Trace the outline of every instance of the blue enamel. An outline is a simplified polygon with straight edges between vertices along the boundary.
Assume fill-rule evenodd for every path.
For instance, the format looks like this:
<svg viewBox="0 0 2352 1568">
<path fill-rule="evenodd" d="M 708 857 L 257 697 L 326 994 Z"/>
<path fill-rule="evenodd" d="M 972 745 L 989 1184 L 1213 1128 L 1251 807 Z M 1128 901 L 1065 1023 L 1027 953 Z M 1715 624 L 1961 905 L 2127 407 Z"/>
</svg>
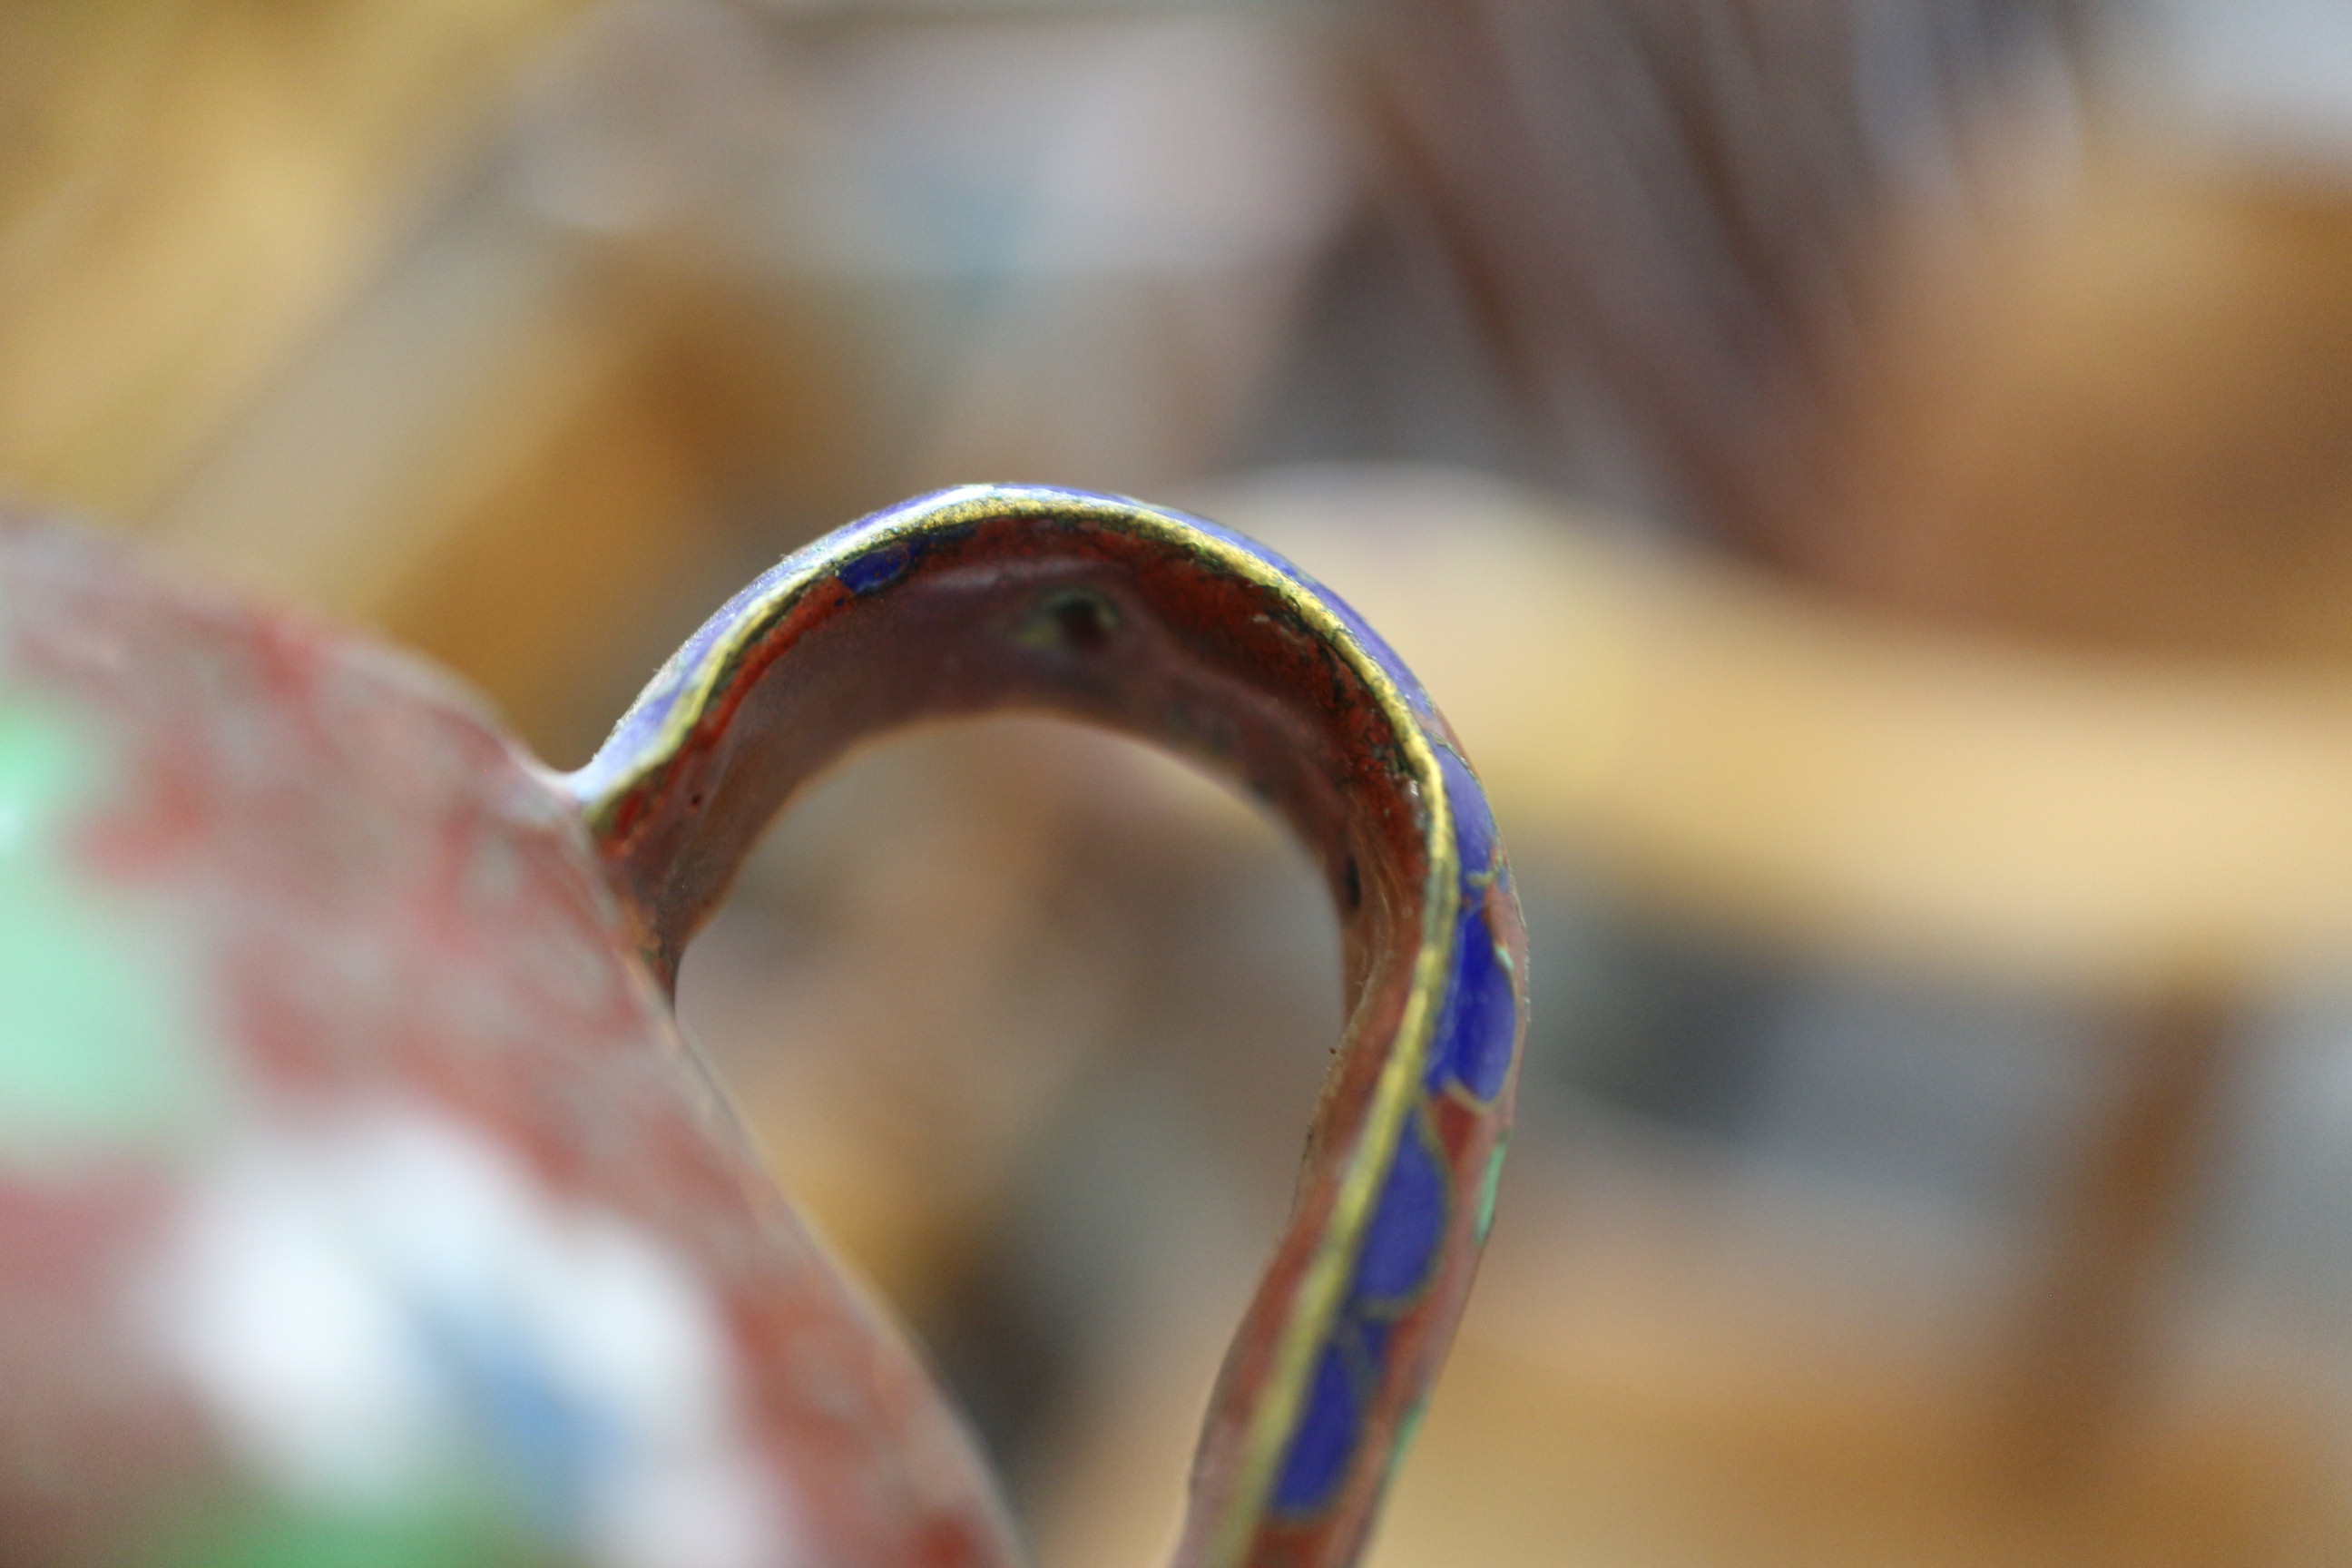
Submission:
<svg viewBox="0 0 2352 1568">
<path fill-rule="evenodd" d="M 1315 595 L 1349 630 L 1353 637 L 1403 694 L 1412 707 L 1425 717 L 1436 711 L 1417 677 L 1384 638 L 1346 600 L 1277 552 L 1251 538 L 1191 513 L 1171 512 L 1187 523 L 1257 558 Z M 1129 497 L 1074 490 L 1066 493 L 1121 505 L 1138 505 Z"/>
<path fill-rule="evenodd" d="M 1311 1513 L 1326 1504 L 1345 1474 L 1360 1436 L 1364 1403 L 1338 1343 L 1328 1344 L 1318 1361 L 1304 1413 L 1274 1491 L 1274 1506 L 1286 1513 Z"/>
<path fill-rule="evenodd" d="M 1293 570 L 1293 574 L 1337 616 L 1399 689 L 1413 710 L 1424 716 L 1433 716 L 1434 707 L 1417 678 L 1381 635 L 1346 601 L 1317 581 Z"/>
<path fill-rule="evenodd" d="M 1467 901 L 1459 921 L 1453 978 L 1441 1016 L 1426 1082 L 1432 1092 L 1441 1091 L 1449 1080 L 1460 1084 L 1479 1100 L 1492 1100 L 1507 1079 L 1517 1031 L 1517 1013 L 1511 975 L 1503 963 L 1480 891 L 1475 900 Z"/>
<path fill-rule="evenodd" d="M 1377 1388 L 1379 1377 L 1384 1367 L 1387 1346 L 1394 1326 L 1389 1320 L 1350 1318 L 1343 1320 L 1342 1335 L 1339 1342 L 1349 1357 L 1349 1363 L 1361 1386 L 1369 1392 Z"/>
<path fill-rule="evenodd" d="M 1434 747 L 1438 762 L 1445 779 L 1448 797 L 1454 807 L 1455 842 L 1466 898 L 1470 898 L 1493 868 L 1496 847 L 1496 831 L 1486 798 L 1465 761 L 1448 746 L 1441 743 Z"/>
<path fill-rule="evenodd" d="M 1447 1205 L 1445 1176 L 1417 1119 L 1405 1128 L 1376 1209 L 1364 1235 L 1350 1290 L 1350 1303 L 1397 1302 L 1414 1295 L 1425 1282 L 1444 1231 Z"/>
<path fill-rule="evenodd" d="M 843 584 L 854 593 L 861 595 L 871 593 L 895 580 L 911 565 L 918 555 L 912 542 L 899 542 L 853 558 L 844 563 L 837 574 Z"/>
<path fill-rule="evenodd" d="M 450 1311 L 421 1313 L 424 1336 L 457 1385 L 455 1391 L 495 1446 L 496 1455 L 541 1524 L 562 1535 L 578 1529 L 600 1486 L 625 1456 L 631 1434 L 562 1385 L 518 1324 L 473 1321 Z"/>
</svg>

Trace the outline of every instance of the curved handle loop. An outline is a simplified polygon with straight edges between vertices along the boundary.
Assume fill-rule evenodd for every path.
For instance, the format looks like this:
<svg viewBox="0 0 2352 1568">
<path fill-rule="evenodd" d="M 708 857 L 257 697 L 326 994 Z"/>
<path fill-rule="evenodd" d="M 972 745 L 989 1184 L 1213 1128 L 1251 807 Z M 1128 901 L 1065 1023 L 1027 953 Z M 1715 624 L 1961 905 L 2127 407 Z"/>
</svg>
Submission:
<svg viewBox="0 0 2352 1568">
<path fill-rule="evenodd" d="M 923 717 L 1018 707 L 1055 711 L 1121 730 L 1198 760 L 1274 805 L 1318 856 L 1341 916 L 1348 986 L 1343 1041 L 1318 1104 L 1289 1224 L 1225 1360 L 1201 1441 L 1178 1563 L 1188 1568 L 1336 1568 L 1358 1557 L 1393 1461 L 1451 1341 L 1489 1219 L 1523 1034 L 1525 943 L 1516 897 L 1485 799 L 1445 724 L 1402 663 L 1346 605 L 1276 554 L 1208 522 L 1121 499 L 1046 489 L 968 486 L 875 514 L 792 555 L 723 607 L 657 676 L 594 760 L 567 781 L 643 930 L 648 960 L 664 980 L 760 833 L 795 788 L 861 737 Z"/>
</svg>

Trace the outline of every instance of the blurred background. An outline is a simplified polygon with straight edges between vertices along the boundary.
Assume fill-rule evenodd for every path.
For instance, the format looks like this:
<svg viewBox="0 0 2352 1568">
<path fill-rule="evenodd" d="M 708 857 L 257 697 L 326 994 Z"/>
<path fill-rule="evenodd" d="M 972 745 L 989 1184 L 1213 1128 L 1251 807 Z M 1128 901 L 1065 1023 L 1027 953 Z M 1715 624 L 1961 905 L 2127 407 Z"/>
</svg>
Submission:
<svg viewBox="0 0 2352 1568">
<path fill-rule="evenodd" d="M 553 763 L 577 764 L 659 659 L 734 585 L 815 533 L 928 487 L 982 479 L 1084 485 L 1190 506 L 1271 541 L 1359 605 L 1425 676 L 1490 783 L 1528 908 L 1536 1005 L 1515 1152 L 1481 1287 L 1372 1560 L 1381 1568 L 2303 1565 L 2352 1561 L 2352 8 L 2326 0 L 16 0 L 0 7 L 0 486 L 18 501 L 136 535 L 199 573 L 415 644 L 477 682 Z M 1166 1544 L 1208 1379 L 1277 1224 L 1338 1014 L 1337 933 L 1304 858 L 1223 791 L 1137 747 L 1038 720 L 909 734 L 854 759 L 790 812 L 686 967 L 681 1001 L 789 1188 L 917 1325 L 1003 1466 L 1046 1568 L 1149 1563 Z"/>
</svg>

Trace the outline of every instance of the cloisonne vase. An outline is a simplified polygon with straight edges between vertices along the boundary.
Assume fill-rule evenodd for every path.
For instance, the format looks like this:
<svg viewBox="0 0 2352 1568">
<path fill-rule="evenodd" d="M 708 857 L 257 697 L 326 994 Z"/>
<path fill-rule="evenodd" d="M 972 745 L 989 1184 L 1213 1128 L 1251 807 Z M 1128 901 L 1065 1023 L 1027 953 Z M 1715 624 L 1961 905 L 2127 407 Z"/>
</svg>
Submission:
<svg viewBox="0 0 2352 1568">
<path fill-rule="evenodd" d="M 1121 729 L 1197 759 L 1277 808 L 1319 859 L 1344 926 L 1348 1023 L 1310 1132 L 1292 1216 L 1226 1360 L 1201 1441 L 1178 1562 L 1194 1568 L 1322 1568 L 1353 1562 L 1461 1310 L 1490 1214 L 1523 1017 L 1524 935 L 1486 805 L 1446 725 L 1396 657 L 1346 605 L 1283 560 L 1213 525 L 1116 498 L 974 486 L 880 512 L 790 557 L 725 606 L 663 670 L 589 765 L 568 776 L 541 767 L 443 677 L 386 649 L 149 580 L 103 547 L 55 531 L 0 529 L 0 1565 L 13 1568 L 979 1568 L 1021 1558 L 974 1447 L 904 1342 L 835 1271 L 754 1162 L 737 1122 L 669 1013 L 678 952 L 785 797 L 858 738 L 929 715 L 1038 708 Z"/>
</svg>

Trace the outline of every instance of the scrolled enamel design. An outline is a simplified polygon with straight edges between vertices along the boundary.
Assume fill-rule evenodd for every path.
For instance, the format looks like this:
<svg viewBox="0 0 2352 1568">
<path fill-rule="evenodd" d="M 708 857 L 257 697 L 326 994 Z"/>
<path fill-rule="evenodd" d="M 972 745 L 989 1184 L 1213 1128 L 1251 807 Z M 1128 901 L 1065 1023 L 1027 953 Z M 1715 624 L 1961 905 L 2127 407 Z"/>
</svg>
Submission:
<svg viewBox="0 0 2352 1568">
<path fill-rule="evenodd" d="M 759 834 L 796 788 L 861 738 L 927 717 L 1016 708 L 1049 710 L 1118 729 L 1193 759 L 1273 805 L 1317 856 L 1340 915 L 1348 1021 L 1308 1139 L 1292 1215 L 1225 1361 L 1202 1437 L 1177 1563 L 1186 1568 L 1334 1568 L 1359 1557 L 1392 1466 L 1451 1341 L 1491 1213 L 1525 1017 L 1525 942 L 1515 894 L 1485 796 L 1447 726 L 1402 661 L 1344 603 L 1281 557 L 1211 522 L 1117 498 L 1045 489 L 969 486 L 875 514 L 789 557 L 724 606 L 657 676 L 590 764 L 564 781 L 636 922 L 646 961 L 664 980 Z"/>
</svg>

